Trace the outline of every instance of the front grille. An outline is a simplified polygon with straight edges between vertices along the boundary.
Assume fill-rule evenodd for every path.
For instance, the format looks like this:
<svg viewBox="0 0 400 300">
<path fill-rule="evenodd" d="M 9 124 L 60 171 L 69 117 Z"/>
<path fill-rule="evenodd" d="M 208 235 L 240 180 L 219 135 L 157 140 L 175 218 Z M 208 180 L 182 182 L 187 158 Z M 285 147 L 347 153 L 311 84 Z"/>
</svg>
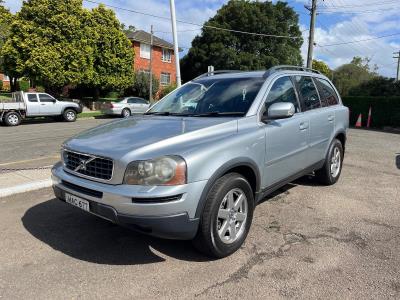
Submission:
<svg viewBox="0 0 400 300">
<path fill-rule="evenodd" d="M 86 176 L 104 180 L 109 180 L 112 178 L 113 168 L 113 161 L 110 159 L 99 157 L 94 156 L 86 154 L 78 153 L 65 150 L 63 153 L 64 166 L 69 170 Z"/>
<path fill-rule="evenodd" d="M 63 180 L 62 183 L 63 185 L 72 190 L 83 194 L 97 198 L 102 198 L 103 194 L 104 193 L 94 190 L 71 183 Z"/>
</svg>

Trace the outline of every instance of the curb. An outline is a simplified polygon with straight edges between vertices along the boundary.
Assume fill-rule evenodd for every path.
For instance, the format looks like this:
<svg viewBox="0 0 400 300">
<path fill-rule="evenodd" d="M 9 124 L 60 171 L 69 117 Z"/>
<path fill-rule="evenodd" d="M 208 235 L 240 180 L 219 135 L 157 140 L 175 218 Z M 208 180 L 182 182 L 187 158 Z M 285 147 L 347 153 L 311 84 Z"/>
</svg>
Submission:
<svg viewBox="0 0 400 300">
<path fill-rule="evenodd" d="M 1 189 L 0 190 L 0 198 L 3 197 L 10 196 L 16 194 L 32 191 L 37 190 L 44 188 L 51 187 L 52 185 L 52 181 L 51 179 L 47 179 L 45 180 L 37 181 L 19 185 L 7 188 Z"/>
</svg>

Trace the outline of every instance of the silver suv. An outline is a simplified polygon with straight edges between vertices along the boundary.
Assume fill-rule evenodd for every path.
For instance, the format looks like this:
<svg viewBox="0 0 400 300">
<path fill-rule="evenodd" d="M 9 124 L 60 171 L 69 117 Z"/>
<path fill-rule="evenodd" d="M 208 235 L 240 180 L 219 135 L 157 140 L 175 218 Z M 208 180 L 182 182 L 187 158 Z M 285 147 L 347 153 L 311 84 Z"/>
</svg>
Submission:
<svg viewBox="0 0 400 300">
<path fill-rule="evenodd" d="M 63 144 L 62 161 L 54 166 L 52 173 L 54 192 L 59 199 L 100 217 L 145 233 L 164 238 L 193 240 L 196 247 L 210 256 L 224 257 L 236 251 L 243 243 L 251 226 L 254 208 L 265 196 L 299 177 L 314 172 L 316 179 L 327 186 L 336 183 L 340 176 L 344 154 L 348 124 L 348 109 L 343 106 L 339 95 L 329 79 L 314 70 L 290 66 L 278 66 L 267 71 L 247 72 L 234 72 L 222 71 L 202 75 L 166 96 L 142 116 L 117 121 L 89 130 L 70 139 Z"/>
</svg>

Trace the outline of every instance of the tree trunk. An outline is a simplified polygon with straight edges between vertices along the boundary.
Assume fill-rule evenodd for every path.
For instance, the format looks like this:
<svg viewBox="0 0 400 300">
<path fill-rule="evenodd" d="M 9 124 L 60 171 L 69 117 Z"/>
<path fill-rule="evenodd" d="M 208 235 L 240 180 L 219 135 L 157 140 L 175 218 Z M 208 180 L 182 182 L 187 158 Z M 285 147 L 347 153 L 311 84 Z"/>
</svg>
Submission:
<svg viewBox="0 0 400 300">
<path fill-rule="evenodd" d="M 95 87 L 94 90 L 94 94 L 93 99 L 94 101 L 98 101 L 100 97 L 100 91 L 99 87 Z"/>
<path fill-rule="evenodd" d="M 10 80 L 10 90 L 11 92 L 15 92 L 17 89 L 17 78 L 13 77 L 11 77 Z"/>
</svg>

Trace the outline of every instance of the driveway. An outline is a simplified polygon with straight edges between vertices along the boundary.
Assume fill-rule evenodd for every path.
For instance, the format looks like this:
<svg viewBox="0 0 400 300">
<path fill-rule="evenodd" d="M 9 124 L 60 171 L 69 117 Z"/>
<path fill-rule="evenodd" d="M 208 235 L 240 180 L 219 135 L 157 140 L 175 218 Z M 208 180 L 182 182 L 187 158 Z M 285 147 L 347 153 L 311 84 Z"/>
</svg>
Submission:
<svg viewBox="0 0 400 300">
<path fill-rule="evenodd" d="M 304 178 L 287 186 L 259 204 L 256 209 L 252 228 L 245 244 L 237 253 L 225 259 L 211 260 L 195 252 L 189 242 L 160 240 L 135 233 L 85 213 L 53 198 L 52 190 L 47 189 L 0 199 L 0 299 L 29 298 L 33 299 L 110 298 L 133 299 L 221 298 L 226 299 L 286 299 L 291 298 L 314 299 L 367 299 L 400 299 L 400 157 L 400 135 L 351 129 L 341 180 L 334 186 L 326 187 L 315 184 L 312 178 Z"/>
</svg>

